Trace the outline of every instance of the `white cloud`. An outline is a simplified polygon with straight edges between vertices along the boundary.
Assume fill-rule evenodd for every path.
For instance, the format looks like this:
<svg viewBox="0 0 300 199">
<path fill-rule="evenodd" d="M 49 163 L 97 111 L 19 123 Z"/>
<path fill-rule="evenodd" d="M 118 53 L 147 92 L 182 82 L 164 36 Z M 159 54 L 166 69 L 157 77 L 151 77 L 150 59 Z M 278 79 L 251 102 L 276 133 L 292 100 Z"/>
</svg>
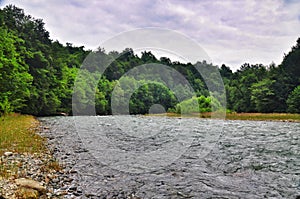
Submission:
<svg viewBox="0 0 300 199">
<path fill-rule="evenodd" d="M 263 1 L 251 0 L 244 1 L 228 0 L 218 0 L 214 1 L 206 0 L 199 1 L 193 0 L 167 0 L 145 1 L 141 0 L 133 1 L 128 0 L 108 1 L 102 1 L 92 0 L 88 1 L 78 0 L 63 1 L 59 0 L 53 0 L 49 1 L 43 0 L 12 0 L 10 1 L 5 1 L 4 4 L 14 4 L 24 9 L 26 13 L 30 14 L 37 18 L 42 18 L 46 24 L 46 28 L 50 31 L 51 38 L 56 39 L 64 43 L 69 42 L 79 45 L 83 45 L 89 48 L 95 48 L 101 43 L 111 37 L 123 31 L 127 31 L 135 28 L 150 27 L 162 27 L 179 31 L 185 34 L 199 43 L 208 53 L 214 63 L 219 65 L 224 63 L 236 69 L 244 62 L 270 64 L 273 60 L 278 65 L 282 59 L 283 54 L 288 52 L 299 36 L 300 24 L 299 14 L 300 6 L 300 2 L 296 1 L 270 0 Z"/>
</svg>

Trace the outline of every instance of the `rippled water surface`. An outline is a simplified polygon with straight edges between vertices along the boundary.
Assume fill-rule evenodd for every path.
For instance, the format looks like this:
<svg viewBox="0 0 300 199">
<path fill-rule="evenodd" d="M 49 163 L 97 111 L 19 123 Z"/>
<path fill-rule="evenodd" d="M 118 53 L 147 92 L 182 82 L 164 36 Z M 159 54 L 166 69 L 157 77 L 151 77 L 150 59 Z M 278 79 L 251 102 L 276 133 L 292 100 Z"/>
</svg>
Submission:
<svg viewBox="0 0 300 199">
<path fill-rule="evenodd" d="M 88 198 L 124 198 L 132 193 L 141 198 L 296 198 L 300 193 L 300 123 L 269 122 L 253 121 L 227 121 L 215 120 L 133 116 L 115 116 L 95 117 L 85 116 L 83 117 L 60 117 L 40 118 L 42 122 L 51 128 L 46 133 L 50 143 L 54 144 L 56 156 L 64 163 L 70 165 L 78 171 L 77 182 Z"/>
</svg>

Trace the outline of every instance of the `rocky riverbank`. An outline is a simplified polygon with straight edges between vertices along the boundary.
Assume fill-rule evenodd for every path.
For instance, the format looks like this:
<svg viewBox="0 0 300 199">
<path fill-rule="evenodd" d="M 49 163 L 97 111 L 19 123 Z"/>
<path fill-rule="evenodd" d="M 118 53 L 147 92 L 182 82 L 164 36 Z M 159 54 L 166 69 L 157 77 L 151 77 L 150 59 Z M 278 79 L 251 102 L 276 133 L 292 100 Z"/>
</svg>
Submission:
<svg viewBox="0 0 300 199">
<path fill-rule="evenodd" d="M 68 190 L 62 191 L 59 189 L 62 187 L 69 184 L 67 172 L 58 165 L 50 153 L 45 154 L 33 154 L 23 153 L 21 154 L 17 153 L 7 152 L 0 158 L 2 172 L 5 173 L 6 171 L 7 178 L 5 177 L 0 180 L 0 186 L 1 196 L 8 199 L 15 198 L 59 198 L 64 195 L 68 194 Z"/>
<path fill-rule="evenodd" d="M 76 188 L 76 184 L 73 181 L 72 175 L 76 174 L 76 171 L 72 170 L 66 165 L 61 164 L 57 162 L 53 155 L 54 151 L 51 149 L 56 148 L 49 143 L 48 144 L 49 151 L 41 153 L 19 153 L 7 151 L 0 157 L 0 198 L 12 199 L 17 198 L 75 198 L 81 195 L 82 192 Z M 43 135 L 42 131 L 47 130 L 46 126 L 39 132 Z"/>
</svg>

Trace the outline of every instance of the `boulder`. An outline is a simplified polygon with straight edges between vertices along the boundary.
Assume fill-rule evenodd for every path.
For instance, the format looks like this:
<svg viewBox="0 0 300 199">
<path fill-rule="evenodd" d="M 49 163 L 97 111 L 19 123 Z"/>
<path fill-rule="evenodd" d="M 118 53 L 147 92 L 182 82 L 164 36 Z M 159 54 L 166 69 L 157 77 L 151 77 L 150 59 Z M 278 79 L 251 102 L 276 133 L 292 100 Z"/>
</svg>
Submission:
<svg viewBox="0 0 300 199">
<path fill-rule="evenodd" d="M 36 181 L 30 179 L 20 178 L 15 180 L 16 184 L 20 186 L 21 187 L 37 190 L 39 192 L 44 193 L 46 192 L 46 188 L 44 186 L 40 185 L 40 183 Z"/>
</svg>

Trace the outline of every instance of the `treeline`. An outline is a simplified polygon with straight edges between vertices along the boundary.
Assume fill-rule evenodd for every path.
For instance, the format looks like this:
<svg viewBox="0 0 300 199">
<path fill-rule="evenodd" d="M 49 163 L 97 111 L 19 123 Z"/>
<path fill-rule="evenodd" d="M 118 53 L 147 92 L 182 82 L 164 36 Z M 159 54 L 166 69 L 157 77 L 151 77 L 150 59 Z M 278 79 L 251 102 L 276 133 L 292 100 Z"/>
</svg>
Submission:
<svg viewBox="0 0 300 199">
<path fill-rule="evenodd" d="M 144 114 L 155 104 L 161 104 L 165 110 L 181 112 L 180 104 L 184 103 L 187 108 L 189 103 L 198 102 L 200 111 L 204 112 L 211 111 L 211 106 L 223 106 L 226 97 L 227 107 L 230 111 L 243 112 L 285 112 L 300 113 L 300 38 L 297 43 L 285 57 L 279 67 L 273 64 L 269 66 L 244 64 L 238 71 L 232 72 L 228 66 L 223 65 L 219 68 L 204 61 L 193 64 L 189 63 L 172 62 L 169 58 L 163 57 L 158 59 L 150 52 L 143 52 L 141 56 L 137 56 L 130 47 L 122 52 L 107 52 L 100 48 L 96 51 L 85 50 L 83 46 L 77 48 L 68 42 L 65 46 L 59 42 L 51 40 L 42 20 L 26 15 L 22 9 L 10 5 L 0 10 L 0 113 L 17 112 L 35 115 L 54 115 L 62 112 L 72 114 L 72 109 L 84 110 L 91 106 L 95 109 L 97 114 L 112 114 L 112 110 L 123 115 L 128 110 L 132 114 Z M 94 56 L 102 59 L 97 61 L 84 69 L 80 69 L 85 59 Z M 208 72 L 219 70 L 224 82 L 226 93 L 219 93 L 221 86 L 217 74 Z M 102 65 L 104 59 L 109 65 L 100 80 L 97 64 Z M 78 106 L 72 106 L 72 96 L 77 96 Z M 206 71 L 209 77 L 203 77 L 196 68 Z M 171 77 L 178 77 L 178 73 L 182 74 L 183 78 L 175 79 Z M 162 70 L 166 66 L 174 70 Z M 186 79 L 191 88 L 187 87 Z M 78 79 L 78 74 L 84 77 Z M 161 83 L 168 81 L 168 85 Z M 182 99 L 187 100 L 179 104 Z M 75 91 L 73 85 L 77 85 Z"/>
<path fill-rule="evenodd" d="M 73 84 L 78 68 L 88 53 L 83 47 L 74 47 L 70 44 L 64 46 L 57 41 L 51 41 L 49 37 L 49 32 L 45 30 L 43 21 L 24 14 L 23 10 L 11 5 L 0 10 L 0 104 L 0 112 L 4 113 L 12 111 L 35 115 L 51 115 L 60 112 L 69 112 L 70 108 Z"/>
<path fill-rule="evenodd" d="M 290 52 L 284 56 L 282 63 L 278 67 L 273 64 L 268 66 L 264 66 L 260 64 L 255 65 L 243 64 L 239 70 L 232 74 L 227 67 L 223 66 L 221 68 L 221 72 L 225 83 L 227 95 L 228 109 L 240 112 L 261 112 L 265 113 L 278 112 L 300 113 L 300 38 L 298 38 L 296 45 L 292 48 Z"/>
</svg>

